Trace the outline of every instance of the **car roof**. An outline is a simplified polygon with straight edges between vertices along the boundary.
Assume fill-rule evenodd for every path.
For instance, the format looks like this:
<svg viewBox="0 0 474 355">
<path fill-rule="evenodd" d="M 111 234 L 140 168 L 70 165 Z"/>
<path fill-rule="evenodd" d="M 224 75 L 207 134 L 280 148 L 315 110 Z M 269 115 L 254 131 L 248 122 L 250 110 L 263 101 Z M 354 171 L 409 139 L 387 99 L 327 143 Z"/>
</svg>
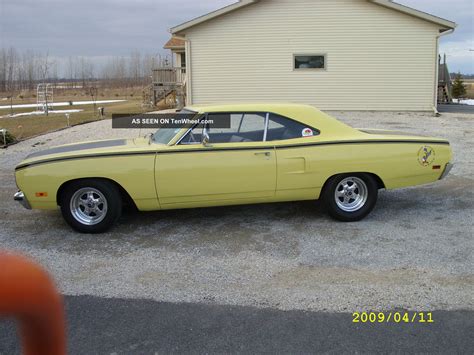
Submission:
<svg viewBox="0 0 474 355">
<path fill-rule="evenodd" d="M 327 129 L 343 131 L 353 131 L 353 129 L 325 113 L 313 106 L 301 104 L 287 103 L 238 103 L 234 104 L 204 105 L 189 106 L 184 109 L 186 110 L 201 113 L 221 113 L 244 112 L 260 112 L 264 113 L 268 112 L 277 114 L 296 120 L 303 124 L 319 129 L 323 128 Z"/>
</svg>

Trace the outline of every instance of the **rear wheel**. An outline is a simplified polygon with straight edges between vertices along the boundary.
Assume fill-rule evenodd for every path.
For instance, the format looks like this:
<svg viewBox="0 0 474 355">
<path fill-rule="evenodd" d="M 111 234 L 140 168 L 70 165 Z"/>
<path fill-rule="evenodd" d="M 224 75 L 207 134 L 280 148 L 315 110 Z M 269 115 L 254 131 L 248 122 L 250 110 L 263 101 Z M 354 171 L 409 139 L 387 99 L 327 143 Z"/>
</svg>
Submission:
<svg viewBox="0 0 474 355">
<path fill-rule="evenodd" d="M 104 232 L 117 222 L 120 217 L 122 210 L 122 202 L 120 192 L 116 186 L 109 182 L 97 180 L 80 180 L 82 181 L 73 182 L 66 187 L 61 196 L 61 210 L 64 218 L 69 225 L 76 230 L 82 233 L 99 233 Z"/>
<path fill-rule="evenodd" d="M 378 185 L 374 178 L 368 174 L 343 174 L 332 177 L 325 186 L 323 193 L 324 202 L 330 216 L 338 220 L 348 222 L 359 221 L 368 215 L 375 206 L 378 194 Z"/>
</svg>

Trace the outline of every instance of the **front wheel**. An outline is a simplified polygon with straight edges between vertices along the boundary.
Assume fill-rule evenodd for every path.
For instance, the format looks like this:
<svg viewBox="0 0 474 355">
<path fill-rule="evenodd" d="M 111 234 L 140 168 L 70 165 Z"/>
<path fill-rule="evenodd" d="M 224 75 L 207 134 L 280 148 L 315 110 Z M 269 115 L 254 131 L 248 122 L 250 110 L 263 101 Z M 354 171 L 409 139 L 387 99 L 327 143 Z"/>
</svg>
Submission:
<svg viewBox="0 0 474 355">
<path fill-rule="evenodd" d="M 359 221 L 368 215 L 372 210 L 376 204 L 378 192 L 378 186 L 376 181 L 371 175 L 365 174 L 342 174 L 333 177 L 326 183 L 323 193 L 323 197 L 325 205 L 331 217 L 341 221 L 348 222 Z"/>
<path fill-rule="evenodd" d="M 82 233 L 102 233 L 109 229 L 120 217 L 122 210 L 122 202 L 120 192 L 116 186 L 109 182 L 97 180 L 83 180 L 74 182 L 65 187 L 61 197 L 61 210 L 64 218 L 69 225 L 74 229 Z"/>
</svg>

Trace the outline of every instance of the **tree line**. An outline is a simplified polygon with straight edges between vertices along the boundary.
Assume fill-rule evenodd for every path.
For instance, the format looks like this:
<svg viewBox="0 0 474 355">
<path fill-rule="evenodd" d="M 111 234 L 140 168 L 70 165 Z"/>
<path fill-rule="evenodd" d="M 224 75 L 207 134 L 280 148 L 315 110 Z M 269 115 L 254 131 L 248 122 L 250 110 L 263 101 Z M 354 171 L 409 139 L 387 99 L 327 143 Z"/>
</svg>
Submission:
<svg viewBox="0 0 474 355">
<path fill-rule="evenodd" d="M 49 52 L 39 53 L 30 50 L 20 51 L 14 48 L 0 48 L 0 92 L 7 92 L 27 90 L 34 90 L 38 83 L 47 82 L 59 85 L 63 88 L 87 87 L 93 85 L 97 86 L 98 82 L 105 87 L 119 87 L 142 86 L 151 83 L 152 69 L 157 66 L 170 64 L 168 58 L 163 58 L 148 54 L 143 54 L 137 51 L 133 51 L 127 56 L 116 56 L 108 58 L 105 63 L 99 65 L 87 57 L 79 56 L 71 56 L 60 59 L 51 56 Z"/>
<path fill-rule="evenodd" d="M 452 72 L 451 74 L 450 72 L 450 77 L 453 78 L 454 78 L 459 75 L 460 75 L 461 79 L 474 79 L 474 74 L 462 74 L 458 72 L 459 73 Z"/>
</svg>

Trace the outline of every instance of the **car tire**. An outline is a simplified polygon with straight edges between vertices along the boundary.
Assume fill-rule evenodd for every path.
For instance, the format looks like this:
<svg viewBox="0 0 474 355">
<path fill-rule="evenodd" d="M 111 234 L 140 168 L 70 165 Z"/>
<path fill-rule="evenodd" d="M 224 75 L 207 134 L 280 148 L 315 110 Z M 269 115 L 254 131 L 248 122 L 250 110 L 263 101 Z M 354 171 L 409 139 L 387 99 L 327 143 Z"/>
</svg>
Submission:
<svg viewBox="0 0 474 355">
<path fill-rule="evenodd" d="M 122 199 L 119 189 L 112 183 L 100 180 L 89 179 L 73 182 L 66 186 L 60 197 L 61 212 L 66 222 L 74 229 L 79 232 L 92 234 L 105 232 L 117 222 L 121 215 L 122 211 Z"/>
<path fill-rule="evenodd" d="M 376 180 L 369 174 L 359 173 L 355 174 L 342 174 L 332 177 L 325 185 L 323 193 L 324 204 L 330 216 L 337 220 L 345 222 L 352 222 L 359 221 L 366 217 L 374 208 L 377 200 L 378 192 L 378 185 Z"/>
</svg>

